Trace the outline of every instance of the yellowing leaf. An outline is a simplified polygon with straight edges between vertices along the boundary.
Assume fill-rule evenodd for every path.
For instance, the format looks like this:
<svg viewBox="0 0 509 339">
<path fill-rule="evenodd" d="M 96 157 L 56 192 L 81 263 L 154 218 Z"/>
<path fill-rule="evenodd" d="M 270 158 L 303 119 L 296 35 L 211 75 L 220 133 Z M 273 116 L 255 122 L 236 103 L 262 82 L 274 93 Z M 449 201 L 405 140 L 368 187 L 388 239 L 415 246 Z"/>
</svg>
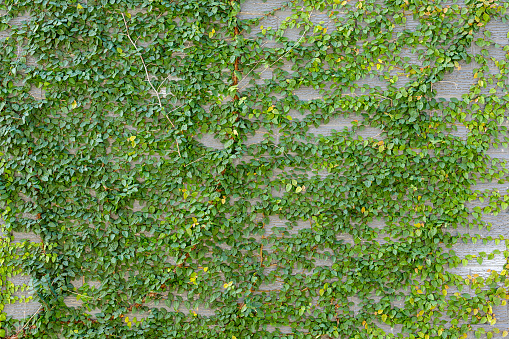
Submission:
<svg viewBox="0 0 509 339">
<path fill-rule="evenodd" d="M 80 4 L 78 4 L 77 7 L 79 9 L 83 9 L 84 7 Z"/>
<path fill-rule="evenodd" d="M 208 271 L 208 267 L 204 267 L 203 269 L 205 273 L 206 272 Z"/>
<path fill-rule="evenodd" d="M 365 211 L 365 207 L 362 207 L 361 210 L 362 213 L 366 212 Z"/>
<path fill-rule="evenodd" d="M 77 104 L 76 100 L 74 100 L 71 106 L 72 106 L 73 109 L 77 107 Z"/>
<path fill-rule="evenodd" d="M 509 333 L 508 331 L 503 331 L 502 333 L 502 337 L 506 337 Z"/>
</svg>

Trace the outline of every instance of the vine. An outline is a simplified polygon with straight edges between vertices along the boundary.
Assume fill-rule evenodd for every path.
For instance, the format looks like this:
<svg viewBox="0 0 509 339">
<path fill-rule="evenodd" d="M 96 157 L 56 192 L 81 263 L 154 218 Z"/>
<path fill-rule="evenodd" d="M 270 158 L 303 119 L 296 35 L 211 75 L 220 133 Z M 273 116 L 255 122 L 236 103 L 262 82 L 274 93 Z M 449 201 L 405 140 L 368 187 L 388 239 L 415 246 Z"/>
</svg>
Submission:
<svg viewBox="0 0 509 339">
<path fill-rule="evenodd" d="M 2 4 L 0 66 L 3 76 L 0 87 L 0 193 L 6 237 L 2 238 L 2 304 L 15 300 L 8 274 L 29 274 L 40 311 L 20 321 L 1 314 L 2 338 L 55 338 L 427 338 L 505 337 L 509 331 L 498 323 L 498 307 L 506 305 L 509 267 L 465 275 L 460 267 L 495 259 L 508 261 L 507 239 L 487 220 L 509 208 L 509 197 L 501 188 L 509 181 L 506 160 L 493 156 L 496 147 L 507 148 L 506 112 L 509 107 L 507 72 L 509 45 L 491 36 L 490 23 L 507 21 L 507 2 L 491 0 L 466 0 L 461 3 L 425 0 L 312 0 L 280 2 L 264 13 L 242 12 L 242 2 L 230 0 L 65 0 L 4 0 Z M 442 98 L 444 87 L 463 87 L 447 77 L 458 72 L 471 73 L 471 86 L 460 95 Z M 11 242 L 10 232 L 33 232 L 41 238 L 41 244 Z M 458 246 L 480 243 L 494 249 L 463 255 L 456 253 Z M 270 20 L 274 15 L 282 19 L 275 27 Z M 328 124 L 341 127 L 326 134 Z"/>
</svg>

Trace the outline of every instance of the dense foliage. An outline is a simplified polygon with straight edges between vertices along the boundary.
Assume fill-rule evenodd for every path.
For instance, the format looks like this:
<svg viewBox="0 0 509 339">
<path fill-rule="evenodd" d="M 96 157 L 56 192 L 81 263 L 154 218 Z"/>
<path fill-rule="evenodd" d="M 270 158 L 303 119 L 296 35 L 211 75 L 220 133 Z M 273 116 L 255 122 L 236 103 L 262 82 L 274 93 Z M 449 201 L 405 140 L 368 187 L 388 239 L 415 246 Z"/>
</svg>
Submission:
<svg viewBox="0 0 509 339">
<path fill-rule="evenodd" d="M 508 281 L 505 268 L 482 276 L 462 276 L 455 268 L 508 252 L 457 254 L 450 247 L 460 242 L 505 243 L 505 238 L 488 232 L 490 225 L 482 217 L 508 208 L 509 196 L 494 190 L 473 190 L 477 182 L 507 183 L 506 161 L 489 156 L 489 151 L 505 144 L 508 96 L 507 59 L 491 58 L 487 47 L 499 49 L 505 57 L 509 45 L 497 45 L 485 28 L 492 20 L 506 20 L 507 1 L 471 0 L 456 4 L 427 0 L 321 0 L 289 1 L 267 13 L 241 14 L 241 2 L 230 0 L 4 0 L 0 29 L 8 33 L 0 42 L 0 133 L 0 192 L 5 232 L 35 232 L 42 243 L 15 245 L 6 236 L 0 282 L 21 271 L 31 276 L 40 310 L 34 316 L 18 321 L 1 315 L 2 335 L 29 338 L 251 338 L 389 338 L 465 338 L 470 331 L 478 336 L 506 336 L 505 328 L 498 328 L 493 308 L 506 303 Z M 472 87 L 461 96 L 444 100 L 437 97 L 437 86 L 446 75 L 474 63 Z M 326 136 L 318 136 L 319 126 L 341 118 L 351 126 Z M 2 304 L 15 301 L 15 287 L 2 288 Z M 264 25 L 268 18 L 283 11 L 286 16 L 276 27 Z M 315 99 L 303 100 L 297 94 L 304 89 L 319 93 Z M 205 147 L 202 137 L 215 138 L 218 148 Z M 68 307 L 69 300 L 81 300 L 81 307 Z M 467 131 L 466 137 L 455 132 L 458 125 Z M 30 15 L 23 23 L 16 19 L 22 15 Z M 365 129 L 378 131 L 368 138 Z M 471 52 L 474 43 L 481 53 Z"/>
</svg>

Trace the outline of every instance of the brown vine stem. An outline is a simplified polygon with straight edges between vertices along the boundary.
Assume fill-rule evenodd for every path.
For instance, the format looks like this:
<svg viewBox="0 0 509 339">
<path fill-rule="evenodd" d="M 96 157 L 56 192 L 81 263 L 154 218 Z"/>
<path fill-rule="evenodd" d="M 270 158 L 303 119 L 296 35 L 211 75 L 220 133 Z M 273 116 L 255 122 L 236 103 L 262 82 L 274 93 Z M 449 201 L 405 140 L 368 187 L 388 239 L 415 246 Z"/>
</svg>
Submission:
<svg viewBox="0 0 509 339">
<path fill-rule="evenodd" d="M 239 66 L 240 58 L 237 56 L 235 59 L 234 65 L 234 69 L 232 78 L 233 82 L 233 86 L 237 86 L 239 82 L 236 74 L 239 70 Z M 240 34 L 240 33 L 239 29 L 237 25 L 235 25 L 234 30 L 234 38 Z M 235 94 L 233 98 L 234 101 L 237 101 L 239 98 L 237 94 Z M 239 120 L 238 113 L 239 112 L 233 112 L 237 114 L 237 121 Z M 233 0 L 232 0 L 231 4 L 233 5 Z"/>
<path fill-rule="evenodd" d="M 140 58 L 142 62 L 145 72 L 147 81 L 154 92 L 155 92 L 160 108 L 163 109 L 163 106 L 158 92 L 151 82 L 148 70 L 146 66 L 146 64 L 140 52 Z M 137 50 L 137 46 L 133 40 L 132 39 L 129 33 L 129 28 L 127 22 L 123 13 L 121 13 L 125 26 L 126 30 L 126 34 L 129 40 L 135 49 L 136 50 Z M 175 140 L 175 142 L 179 156 L 181 156 L 180 149 L 177 140 Z M 172 126 L 174 128 L 176 127 L 175 126 L 169 117 L 165 114 L 165 116 Z"/>
</svg>

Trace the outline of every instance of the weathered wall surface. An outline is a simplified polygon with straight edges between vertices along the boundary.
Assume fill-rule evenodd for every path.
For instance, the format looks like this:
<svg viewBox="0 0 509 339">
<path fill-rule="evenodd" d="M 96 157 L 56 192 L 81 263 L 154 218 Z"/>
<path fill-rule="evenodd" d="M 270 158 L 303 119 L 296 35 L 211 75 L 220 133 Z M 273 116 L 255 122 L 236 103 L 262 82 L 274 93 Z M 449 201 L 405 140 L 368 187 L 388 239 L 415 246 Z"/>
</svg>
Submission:
<svg viewBox="0 0 509 339">
<path fill-rule="evenodd" d="M 438 91 L 437 97 L 447 100 L 454 98 L 460 98 L 462 94 L 468 92 L 470 87 L 475 81 L 472 71 L 478 66 L 473 62 L 469 64 L 461 63 L 461 69 L 456 70 L 450 74 L 434 88 Z M 509 238 L 509 214 L 503 213 L 496 216 L 485 214 L 484 219 L 494 225 L 491 231 L 479 231 L 475 229 L 460 229 L 457 231 L 474 235 L 479 234 L 484 237 L 490 235 L 495 236 L 502 235 Z M 493 260 L 484 260 L 482 266 L 472 262 L 466 267 L 456 269 L 455 272 L 463 276 L 478 274 L 485 277 L 490 270 L 501 270 L 506 261 L 503 255 L 497 255 Z M 281 0 L 269 0 L 265 2 L 258 0 L 248 0 L 242 6 L 241 18 L 251 18 L 278 7 L 285 1 Z M 478 242 L 477 244 L 458 244 L 453 248 L 459 257 L 482 251 L 489 253 L 496 249 L 505 250 L 505 245 L 490 243 L 486 245 Z M 509 29 L 509 22 L 494 21 L 482 29 L 480 35 L 487 29 L 491 32 L 494 40 L 503 46 L 509 44 L 507 33 Z M 36 301 L 6 306 L 7 313 L 15 318 L 26 318 L 38 311 L 40 306 Z M 339 118 L 309 131 L 316 134 L 330 135 L 332 130 L 341 130 L 349 127 L 352 119 L 344 118 Z M 502 328 L 509 328 L 509 313 L 508 306 L 500 306 L 494 310 L 498 320 L 497 327 Z M 263 22 L 264 27 L 276 27 L 290 13 L 280 10 L 276 15 L 267 17 Z M 507 194 L 508 184 L 501 185 L 494 183 L 483 183 L 477 185 L 475 189 L 484 190 L 496 188 L 503 194 Z M 296 93 L 302 100 L 308 100 L 320 97 L 320 93 L 312 89 L 303 89 Z M 214 148 L 221 148 L 222 144 L 210 136 L 205 136 L 200 140 L 204 145 Z M 509 149 L 494 149 L 490 152 L 490 156 L 509 160 Z M 25 239 L 36 242 L 41 240 L 33 234 L 18 233 L 14 234 L 16 242 Z M 497 59 L 504 59 L 506 53 L 500 48 L 490 47 L 490 54 Z M 285 227 L 285 221 L 272 217 L 267 232 L 273 227 Z M 364 137 L 374 137 L 379 135 L 380 130 L 368 129 L 359 133 Z M 262 78 L 270 78 L 272 69 L 260 67 L 254 70 L 261 73 Z M 15 276 L 12 281 L 18 284 L 30 283 L 29 276 Z M 264 137 L 263 131 L 260 131 L 248 141 L 254 143 L 262 141 Z M 328 22 L 328 17 L 322 13 L 317 13 L 313 20 Z M 414 29 L 418 25 L 408 16 L 406 25 L 406 29 Z M 81 303 L 75 298 L 68 298 L 66 301 L 69 306 L 76 306 Z M 294 40 L 299 40 L 299 31 L 289 32 L 289 37 Z M 15 25 L 29 18 L 29 15 L 15 19 L 11 24 Z M 200 309 L 196 312 L 204 315 L 211 314 L 212 310 Z M 457 136 L 466 136 L 467 130 L 459 128 L 457 132 Z M 370 86 L 384 86 L 374 81 L 363 80 Z M 470 48 L 473 54 L 479 53 L 480 49 L 475 44 Z M 35 89 L 33 96 L 42 96 L 41 90 Z M 10 32 L 0 32 L 0 39 L 5 38 Z M 293 112 L 294 118 L 298 119 L 303 117 L 299 113 Z M 303 222 L 299 228 L 309 227 L 309 223 Z M 371 225 L 375 227 L 383 227 L 383 222 Z M 32 295 L 32 290 L 25 292 L 26 297 Z M 330 265 L 330 262 L 322 261 L 321 265 Z M 81 282 L 77 281 L 74 286 L 80 286 Z M 396 328 L 386 330 L 397 332 Z M 404 85 L 404 80 L 400 80 L 400 85 Z M 354 241 L 346 237 L 346 241 Z M 258 33 L 255 29 L 251 34 Z M 413 57 L 409 50 L 408 56 Z M 276 133 L 276 141 L 279 139 Z M 416 63 L 420 62 L 415 58 Z"/>
</svg>

